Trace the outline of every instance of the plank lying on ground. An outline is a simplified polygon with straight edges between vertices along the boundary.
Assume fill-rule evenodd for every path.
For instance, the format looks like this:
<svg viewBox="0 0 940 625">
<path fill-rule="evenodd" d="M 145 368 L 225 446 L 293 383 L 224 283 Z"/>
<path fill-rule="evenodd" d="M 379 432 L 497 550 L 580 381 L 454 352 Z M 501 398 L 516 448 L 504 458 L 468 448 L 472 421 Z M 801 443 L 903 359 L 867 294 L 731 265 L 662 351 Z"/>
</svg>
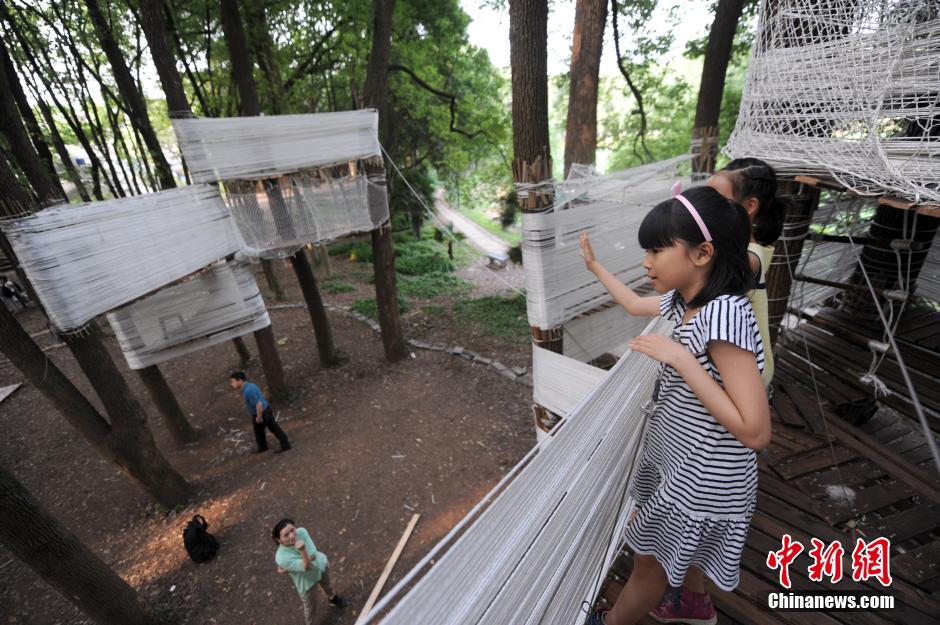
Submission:
<svg viewBox="0 0 940 625">
<path fill-rule="evenodd" d="M 359 617 L 356 622 L 357 625 L 365 620 L 376 601 L 384 585 L 413 531 L 420 517 L 420 513 L 414 513 L 410 521 L 393 552 L 376 584 L 362 609 Z"/>
</svg>

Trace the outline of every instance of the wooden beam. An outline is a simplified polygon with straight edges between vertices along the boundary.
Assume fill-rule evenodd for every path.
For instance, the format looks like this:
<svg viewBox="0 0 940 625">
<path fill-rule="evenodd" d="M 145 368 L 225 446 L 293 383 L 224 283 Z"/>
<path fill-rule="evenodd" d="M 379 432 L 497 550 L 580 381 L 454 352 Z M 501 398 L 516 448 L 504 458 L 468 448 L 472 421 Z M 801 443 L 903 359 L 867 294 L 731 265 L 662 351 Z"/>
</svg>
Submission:
<svg viewBox="0 0 940 625">
<path fill-rule="evenodd" d="M 411 519 L 386 565 L 380 577 L 376 583 L 361 612 L 354 625 L 358 625 L 365 620 L 376 601 L 383 587 L 395 565 L 404 547 L 411 535 L 420 517 L 420 513 L 415 513 Z"/>
</svg>

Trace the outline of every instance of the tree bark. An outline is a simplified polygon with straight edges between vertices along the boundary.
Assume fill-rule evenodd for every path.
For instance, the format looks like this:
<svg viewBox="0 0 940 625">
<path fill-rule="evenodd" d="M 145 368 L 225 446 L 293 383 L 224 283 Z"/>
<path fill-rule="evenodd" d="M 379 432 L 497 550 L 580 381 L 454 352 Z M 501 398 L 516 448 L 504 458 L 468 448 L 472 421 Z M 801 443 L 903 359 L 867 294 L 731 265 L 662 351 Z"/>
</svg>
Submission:
<svg viewBox="0 0 940 625">
<path fill-rule="evenodd" d="M 55 167 L 52 154 L 46 142 L 40 125 L 34 114 L 20 82 L 15 68 L 1 33 L 0 35 L 0 60 L 3 66 L 2 70 L 6 73 L 7 83 L 11 91 L 35 150 L 52 176 L 52 180 L 63 197 L 65 193 L 58 178 L 55 174 Z"/>
<path fill-rule="evenodd" d="M 13 95 L 13 89 L 9 82 L 6 71 L 0 68 L 0 130 L 7 139 L 12 155 L 16 160 L 36 194 L 40 204 L 44 206 L 65 198 L 61 188 L 56 182 L 52 173 L 34 149 L 21 117 Z"/>
<path fill-rule="evenodd" d="M 192 110 L 186 97 L 181 78 L 176 66 L 176 58 L 169 45 L 167 35 L 168 31 L 166 21 L 164 17 L 164 5 L 163 0 L 138 0 L 139 17 L 166 99 L 169 114 L 171 118 L 179 116 L 188 117 L 192 115 Z"/>
<path fill-rule="evenodd" d="M 4 468 L 0 466 L 0 542 L 19 559 L 30 567 L 46 582 L 100 625 L 156 625 L 160 622 L 143 600 L 127 583 L 93 553 L 47 511 L 39 503 L 14 476 Z"/>
<path fill-rule="evenodd" d="M 137 370 L 137 373 L 163 418 L 164 423 L 177 445 L 183 445 L 198 440 L 198 434 L 195 428 L 189 422 L 171 390 L 165 378 L 156 364 Z"/>
<path fill-rule="evenodd" d="M 597 104 L 599 80 L 599 68 L 602 51 L 607 11 L 607 0 L 577 0 L 572 45 L 572 55 L 570 69 L 570 88 L 565 139 L 564 166 L 564 176 L 567 177 L 571 163 L 594 164 L 596 159 L 597 127 Z"/>
<path fill-rule="evenodd" d="M 132 123 L 136 126 L 142 135 L 156 169 L 161 188 L 166 189 L 175 187 L 175 181 L 171 170 L 149 118 L 145 101 L 135 83 L 118 44 L 114 38 L 109 25 L 98 4 L 98 0 L 85 0 L 89 16 L 93 24 L 103 50 L 108 59 L 119 90 L 129 109 Z"/>
<path fill-rule="evenodd" d="M 325 368 L 340 365 L 340 360 L 337 355 L 328 318 L 319 292 L 314 274 L 304 248 L 291 255 L 291 262 L 301 288 L 315 332 L 320 365 Z"/>
<path fill-rule="evenodd" d="M 268 27 L 265 9 L 265 2 L 259 0 L 255 2 L 245 3 L 245 18 L 254 57 L 260 69 L 268 88 L 267 99 L 270 103 L 269 109 L 272 114 L 281 114 L 285 112 L 286 98 L 286 92 L 276 55 L 275 46 Z"/>
<path fill-rule="evenodd" d="M 104 345 L 97 327 L 93 322 L 82 330 L 62 337 L 102 402 L 111 420 L 111 429 L 114 443 L 122 447 L 129 471 L 141 476 L 154 486 L 154 495 L 160 503 L 169 508 L 186 502 L 192 494 L 192 488 L 180 474 L 174 469 L 160 452 L 146 423 L 147 417 L 140 404 L 134 396 Z"/>
<path fill-rule="evenodd" d="M 698 154 L 693 160 L 693 179 L 703 179 L 713 173 L 719 140 L 718 125 L 728 65 L 730 61 L 733 41 L 742 12 L 745 0 L 719 0 L 706 47 L 693 129 L 693 149 Z"/>
<path fill-rule="evenodd" d="M 548 5 L 546 0 L 509 0 L 510 24 L 510 61 L 511 65 L 513 150 L 515 160 L 530 163 L 544 154 L 549 154 L 548 94 L 547 84 L 547 29 Z"/>
<path fill-rule="evenodd" d="M 240 101 L 240 112 L 242 116 L 256 116 L 262 113 L 253 74 L 253 66 L 249 55 L 246 38 L 239 11 L 237 0 L 221 0 L 221 19 L 226 46 L 229 52 L 232 74 L 238 89 Z M 269 287 L 277 301 L 284 298 L 272 261 L 262 258 L 261 263 Z"/>
<path fill-rule="evenodd" d="M 260 330 L 255 331 L 254 334 L 266 380 L 269 392 L 273 400 L 280 401 L 286 401 L 290 399 L 282 364 L 280 359 L 275 340 L 272 326 L 268 326 Z"/>
<path fill-rule="evenodd" d="M 393 362 L 406 358 L 407 352 L 398 307 L 394 249 L 390 224 L 371 231 L 377 307 L 385 358 Z M 385 113 L 388 85 L 388 70 L 391 42 L 392 18 L 395 0 L 373 0 L 373 22 L 372 43 L 363 90 L 363 106 L 377 109 L 380 117 L 380 137 L 387 142 L 388 126 L 388 117 Z M 366 174 L 383 173 L 381 162 L 378 158 L 375 163 L 366 163 Z"/>
<path fill-rule="evenodd" d="M 251 360 L 251 355 L 245 342 L 242 337 L 235 337 L 232 341 L 240 360 L 240 364 L 243 366 Z"/>
</svg>

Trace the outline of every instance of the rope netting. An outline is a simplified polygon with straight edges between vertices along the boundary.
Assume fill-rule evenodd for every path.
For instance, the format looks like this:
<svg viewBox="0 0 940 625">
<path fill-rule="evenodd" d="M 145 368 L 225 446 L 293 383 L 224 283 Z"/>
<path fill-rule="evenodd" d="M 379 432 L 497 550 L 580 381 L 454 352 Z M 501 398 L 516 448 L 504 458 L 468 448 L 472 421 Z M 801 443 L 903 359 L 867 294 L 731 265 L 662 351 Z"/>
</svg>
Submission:
<svg viewBox="0 0 940 625">
<path fill-rule="evenodd" d="M 762 0 L 758 27 L 736 127 L 724 151 L 734 157 L 759 157 L 771 163 L 783 174 L 811 174 L 829 176 L 860 193 L 894 194 L 917 201 L 940 202 L 940 142 L 936 141 L 940 126 L 940 11 L 938 4 L 905 0 Z"/>
</svg>

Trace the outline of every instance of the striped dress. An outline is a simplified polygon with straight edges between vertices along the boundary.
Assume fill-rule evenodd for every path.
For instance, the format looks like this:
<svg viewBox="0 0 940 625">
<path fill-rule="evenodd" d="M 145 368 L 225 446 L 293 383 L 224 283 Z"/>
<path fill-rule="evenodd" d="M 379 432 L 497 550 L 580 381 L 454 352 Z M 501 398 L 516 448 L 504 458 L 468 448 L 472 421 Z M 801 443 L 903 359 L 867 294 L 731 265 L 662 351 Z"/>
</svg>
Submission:
<svg viewBox="0 0 940 625">
<path fill-rule="evenodd" d="M 711 416 L 684 380 L 672 367 L 661 364 L 657 404 L 649 419 L 643 447 L 630 491 L 640 509 L 625 533 L 626 542 L 636 553 L 654 555 L 665 570 L 671 587 L 681 586 L 690 565 L 696 565 L 722 590 L 732 590 L 739 583 L 739 566 L 750 521 L 756 505 L 757 481 L 756 452 L 745 447 Z M 676 291 L 670 291 L 660 299 L 661 316 L 676 322 L 673 338 L 685 346 L 712 377 L 721 385 L 720 373 L 708 357 L 707 346 L 710 341 L 727 341 L 754 353 L 759 369 L 763 370 L 763 349 L 759 329 L 750 304 L 745 296 L 719 296 L 705 305 L 686 323 L 681 322 L 687 306 Z"/>
</svg>

